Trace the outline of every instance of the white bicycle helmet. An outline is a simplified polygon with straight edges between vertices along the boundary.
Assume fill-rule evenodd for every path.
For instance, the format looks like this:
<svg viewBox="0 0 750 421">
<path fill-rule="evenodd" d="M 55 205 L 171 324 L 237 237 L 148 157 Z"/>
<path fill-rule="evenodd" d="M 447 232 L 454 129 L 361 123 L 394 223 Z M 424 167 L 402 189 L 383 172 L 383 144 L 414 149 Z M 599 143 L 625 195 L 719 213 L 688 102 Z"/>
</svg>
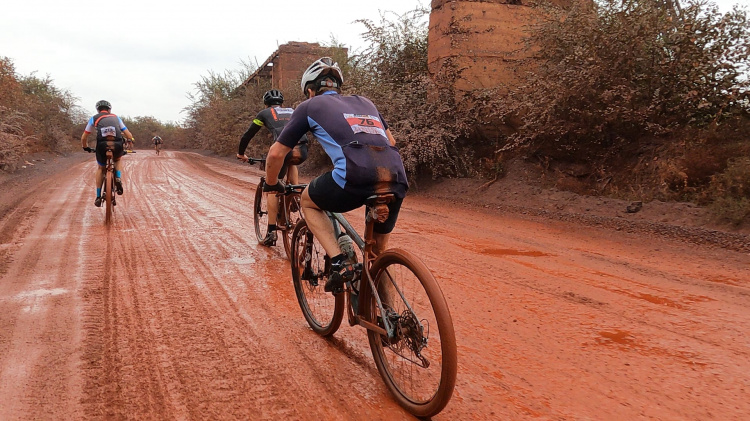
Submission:
<svg viewBox="0 0 750 421">
<path fill-rule="evenodd" d="M 301 79 L 301 89 L 305 95 L 305 86 L 309 83 L 314 82 L 324 76 L 332 76 L 336 81 L 338 86 L 334 83 L 329 83 L 328 86 L 340 88 L 343 83 L 343 74 L 337 63 L 333 61 L 330 57 L 322 57 L 311 64 L 305 71 Z"/>
</svg>

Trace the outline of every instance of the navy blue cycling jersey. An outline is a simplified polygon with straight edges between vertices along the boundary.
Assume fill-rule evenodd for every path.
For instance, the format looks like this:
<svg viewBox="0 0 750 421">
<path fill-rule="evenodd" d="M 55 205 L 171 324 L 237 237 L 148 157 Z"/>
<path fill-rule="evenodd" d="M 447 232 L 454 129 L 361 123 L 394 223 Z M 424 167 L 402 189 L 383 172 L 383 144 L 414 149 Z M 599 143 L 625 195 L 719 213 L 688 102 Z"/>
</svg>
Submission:
<svg viewBox="0 0 750 421">
<path fill-rule="evenodd" d="M 394 192 L 398 198 L 404 198 L 408 185 L 402 160 L 396 147 L 391 145 L 386 134 L 387 124 L 372 102 L 367 98 L 355 95 L 340 95 L 333 91 L 329 91 L 305 101 L 297 107 L 276 141 L 292 149 L 304 134 L 309 131 L 316 137 L 334 164 L 332 175 L 335 182 L 344 189 L 353 193 L 367 195 L 377 192 Z"/>
</svg>

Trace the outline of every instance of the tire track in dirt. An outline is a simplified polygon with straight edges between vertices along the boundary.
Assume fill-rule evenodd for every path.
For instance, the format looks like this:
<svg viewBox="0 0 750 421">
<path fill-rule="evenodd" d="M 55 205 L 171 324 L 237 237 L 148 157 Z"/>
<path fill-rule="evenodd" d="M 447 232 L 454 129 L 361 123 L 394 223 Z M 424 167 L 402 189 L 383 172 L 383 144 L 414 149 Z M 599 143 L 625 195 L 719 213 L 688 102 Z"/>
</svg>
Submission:
<svg viewBox="0 0 750 421">
<path fill-rule="evenodd" d="M 242 353 L 233 360 L 223 360 L 227 348 L 250 349 L 256 344 L 243 342 L 227 344 L 228 338 L 218 333 L 215 315 L 202 300 L 208 297 L 192 292 L 191 282 L 209 275 L 201 261 L 194 262 L 185 256 L 200 256 L 200 251 L 185 245 L 176 237 L 153 236 L 153 231 L 142 232 L 134 229 L 125 236 L 130 227 L 123 226 L 121 242 L 110 244 L 117 259 L 112 283 L 116 292 L 108 294 L 110 303 L 122 303 L 121 307 L 109 311 L 122 329 L 107 340 L 114 345 L 117 353 L 109 358 L 112 371 L 117 373 L 113 383 L 133 385 L 129 390 L 112 391 L 101 399 L 112 404 L 113 415 L 138 414 L 154 414 L 156 408 L 168 408 L 172 411 L 159 414 L 168 417 L 204 418 L 217 415 L 215 408 L 223 408 L 238 397 L 225 394 L 224 390 L 243 390 L 243 379 L 233 372 L 236 368 L 253 361 L 253 355 Z M 177 203 L 178 198 L 164 196 L 170 190 L 157 185 L 160 195 L 153 195 L 144 187 L 147 180 L 139 179 L 139 169 L 130 166 L 131 187 L 145 198 L 156 198 L 156 204 L 147 200 L 129 200 L 128 222 L 147 226 L 156 220 L 163 224 L 170 223 L 170 209 L 153 212 L 159 203 Z M 182 211 L 179 216 L 189 215 L 187 220 L 180 220 L 178 226 L 194 226 L 200 220 Z M 167 271 L 172 268 L 184 276 L 167 276 L 158 269 Z M 152 407 L 129 408 L 139 402 L 153 402 Z M 284 414 L 283 405 L 276 405 L 275 414 Z M 241 417 L 250 417 L 251 412 L 244 413 L 232 412 Z M 273 402 L 262 401 L 255 411 Z M 125 250 L 135 250 L 138 246 L 143 249 L 126 255 Z M 155 378 L 153 372 L 154 367 L 159 367 L 159 376 Z M 147 173 L 157 175 L 153 164 Z M 156 349 L 142 344 L 160 344 Z M 187 264 L 188 268 L 177 266 L 175 262 Z M 149 314 L 144 314 L 140 308 L 149 309 Z M 151 237 L 162 241 L 148 242 Z M 140 280 L 149 285 L 139 285 Z M 267 383 L 257 377 L 261 384 Z M 192 278 L 184 277 L 187 272 Z"/>
<path fill-rule="evenodd" d="M 77 210 L 77 204 L 82 200 L 83 192 L 76 178 L 64 175 L 40 182 L 34 194 L 25 197 L 17 209 L 27 209 L 8 213 L 2 222 L 2 232 L 13 232 L 9 250 L 12 255 L 12 266 L 8 267 L 0 278 L 0 323 L 3 327 L 0 378 L 0 418 L 9 419 L 25 414 L 31 418 L 80 417 L 81 413 L 77 401 L 81 387 L 81 377 L 76 373 L 80 354 L 81 333 L 78 310 L 77 277 L 80 252 L 81 231 L 73 228 L 81 226 L 81 216 Z"/>
<path fill-rule="evenodd" d="M 116 220 L 115 230 L 124 235 L 111 245 L 115 257 L 127 250 L 139 251 L 114 260 L 115 274 L 109 284 L 114 291 L 104 295 L 108 301 L 120 303 L 107 311 L 113 321 L 103 329 L 118 331 L 106 340 L 115 353 L 105 358 L 105 371 L 114 373 L 108 383 L 131 385 L 127 390 L 110 388 L 98 401 L 109 402 L 101 412 L 116 417 L 128 414 L 155 414 L 160 407 L 170 409 L 159 416 L 196 418 L 219 417 L 229 412 L 240 418 L 303 418 L 315 415 L 325 418 L 348 413 L 354 416 L 361 411 L 344 404 L 328 408 L 312 406 L 302 415 L 297 405 L 290 405 L 290 396 L 309 396 L 310 382 L 334 395 L 339 392 L 334 383 L 318 380 L 323 373 L 330 377 L 328 361 L 314 360 L 303 366 L 290 364 L 290 359 L 306 353 L 304 349 L 290 348 L 289 338 L 282 336 L 276 341 L 277 331 L 288 330 L 289 325 L 276 323 L 275 308 L 267 303 L 273 295 L 273 289 L 256 282 L 236 281 L 249 278 L 240 272 L 237 263 L 257 263 L 271 258 L 269 266 L 285 268 L 286 262 L 249 242 L 228 227 L 234 223 L 225 216 L 239 214 L 237 205 L 222 205 L 237 187 L 210 179 L 194 180 L 196 174 L 205 175 L 166 160 L 167 155 L 156 159 L 133 160 L 127 171 L 129 179 L 125 186 L 135 193 L 127 202 L 127 218 Z M 163 235 L 159 227 L 179 227 L 180 234 Z M 158 366 L 158 378 L 147 376 Z M 140 314 L 139 308 L 150 309 L 149 315 Z M 157 350 L 143 344 L 160 343 Z M 286 281 L 276 288 L 292 288 Z M 133 407 L 136 402 L 153 402 L 150 406 L 143 404 Z M 317 342 L 322 340 L 316 336 L 304 335 Z M 254 277 L 267 279 L 262 272 Z M 295 325 L 304 323 L 300 315 Z M 148 178 L 162 180 L 155 183 Z"/>
<path fill-rule="evenodd" d="M 483 359 L 494 361 L 511 360 L 524 368 L 514 381 L 507 381 L 508 374 L 515 371 L 512 367 L 486 366 L 484 371 L 505 377 L 503 382 L 485 374 L 479 384 L 488 388 L 498 384 L 500 395 L 510 391 L 509 401 L 524 401 L 515 391 L 537 395 L 548 377 L 537 360 L 528 361 L 534 354 L 543 362 L 552 354 L 568 379 L 556 385 L 562 389 L 581 380 L 580 361 L 596 360 L 585 356 L 592 352 L 607 353 L 611 359 L 619 360 L 624 356 L 631 361 L 624 366 L 652 364 L 653 357 L 661 357 L 660 366 L 626 393 L 645 397 L 653 392 L 642 385 L 670 385 L 682 391 L 685 378 L 675 378 L 671 373 L 683 371 L 683 367 L 693 367 L 688 377 L 701 386 L 684 394 L 719 393 L 739 397 L 743 392 L 742 370 L 725 363 L 734 360 L 748 361 L 747 346 L 736 339 L 746 327 L 726 322 L 747 317 L 747 304 L 724 290 L 706 291 L 699 267 L 711 265 L 711 258 L 698 254 L 681 267 L 663 266 L 673 258 L 668 242 L 651 243 L 639 251 L 601 256 L 579 253 L 591 247 L 585 241 L 575 245 L 577 235 L 522 221 L 494 230 L 498 225 L 474 217 L 479 215 L 456 208 L 450 219 L 461 220 L 462 236 L 456 237 L 448 227 L 445 207 L 418 222 L 413 218 L 408 204 L 401 214 L 410 221 L 406 234 L 397 231 L 393 244 L 406 244 L 409 249 L 419 248 L 421 243 L 441 244 L 440 250 L 421 256 L 432 267 L 443 267 L 437 277 L 450 301 L 465 310 L 463 315 L 454 316 L 459 338 L 459 355 L 481 355 L 483 344 L 476 339 L 496 335 L 498 329 L 519 340 L 498 338 L 503 344 L 496 350 L 511 353 Z M 702 406 L 683 398 L 659 404 L 669 417 L 682 417 L 694 413 L 711 416 Z M 591 401 L 599 393 L 603 406 L 615 396 L 598 389 L 578 398 Z M 597 250 L 611 248 L 617 251 L 618 241 L 611 237 L 594 241 Z M 529 407 L 518 404 L 522 414 L 541 415 L 554 409 L 550 407 Z M 598 378 L 611 369 L 587 363 L 587 374 Z M 571 248 L 561 249 L 548 239 L 564 235 Z M 706 373 L 719 368 L 725 375 L 722 380 L 711 379 Z M 750 278 L 750 270 L 736 270 L 736 279 Z M 677 252 L 689 255 L 697 251 L 695 247 L 682 246 Z M 517 331 L 518 324 L 535 326 L 536 330 Z M 596 230 L 587 230 L 584 237 L 589 243 Z M 476 388 L 476 384 L 464 383 L 456 389 Z M 558 337 L 558 343 L 546 342 L 545 337 Z M 535 381 L 526 380 L 531 373 L 537 373 Z M 686 272 L 693 273 L 688 282 L 683 279 Z M 424 214 L 425 204 L 421 204 L 418 212 Z M 537 232 L 539 236 L 529 237 L 527 232 Z M 499 312 L 489 310 L 502 304 Z"/>
<path fill-rule="evenodd" d="M 259 170 L 236 162 L 170 151 L 159 156 L 147 152 L 124 157 L 125 195 L 119 198 L 113 227 L 105 229 L 102 210 L 91 206 L 93 165 L 73 168 L 33 200 L 26 197 L 0 217 L 0 233 L 7 264 L 0 271 L 0 419 L 76 418 L 80 419 L 411 419 L 391 399 L 374 366 L 364 330 L 344 326 L 328 341 L 310 331 L 298 308 L 282 246 L 269 249 L 257 246 L 250 213 Z M 721 249 L 564 222 L 465 209 L 413 194 L 406 201 L 390 245 L 413 251 L 433 269 L 451 308 L 459 345 L 459 380 L 451 403 L 435 419 L 650 419 L 741 420 L 750 415 L 750 404 L 743 398 L 750 385 L 749 295 L 750 256 Z M 362 211 L 349 214 L 353 226 L 362 227 Z M 49 294 L 58 287 L 71 292 Z"/>
</svg>

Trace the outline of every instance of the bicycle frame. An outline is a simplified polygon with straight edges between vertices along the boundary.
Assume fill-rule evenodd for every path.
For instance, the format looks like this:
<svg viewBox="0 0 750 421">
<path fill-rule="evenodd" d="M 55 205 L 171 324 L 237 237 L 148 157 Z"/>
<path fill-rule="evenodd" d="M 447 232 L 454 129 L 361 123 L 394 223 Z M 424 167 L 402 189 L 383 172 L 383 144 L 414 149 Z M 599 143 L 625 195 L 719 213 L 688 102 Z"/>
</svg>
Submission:
<svg viewBox="0 0 750 421">
<path fill-rule="evenodd" d="M 114 210 L 115 193 L 114 190 L 114 147 L 113 143 L 107 142 L 106 158 L 106 162 L 103 180 L 103 194 L 105 198 L 105 224 L 110 224 Z"/>
<path fill-rule="evenodd" d="M 294 185 L 286 183 L 284 192 L 272 192 L 277 199 L 278 203 L 278 208 L 277 225 L 283 221 L 284 227 L 280 229 L 289 230 L 293 230 L 294 226 L 287 226 L 289 222 L 289 214 L 287 205 L 287 201 L 290 200 L 293 195 L 300 195 L 302 190 L 307 186 L 306 184 Z M 265 177 L 260 177 L 261 184 L 265 183 Z"/>
<path fill-rule="evenodd" d="M 381 377 L 400 405 L 414 415 L 420 417 L 430 417 L 442 411 L 453 393 L 457 369 L 455 335 L 448 306 L 437 282 L 427 266 L 417 257 L 407 251 L 397 248 L 381 250 L 376 241 L 380 239 L 374 231 L 375 222 L 382 223 L 388 219 L 389 205 L 394 198 L 393 194 L 378 194 L 366 200 L 365 227 L 361 236 L 341 213 L 324 212 L 332 225 L 328 235 L 336 236 L 339 250 L 350 254 L 346 270 L 355 272 L 342 286 L 331 284 L 332 264 L 330 255 L 304 219 L 296 225 L 292 238 L 291 269 L 296 296 L 303 314 L 312 330 L 324 337 L 332 335 L 339 329 L 345 310 L 350 325 L 360 325 L 365 329 L 372 354 Z M 351 256 L 354 243 L 363 259 Z M 431 326 L 438 327 L 431 342 Z M 342 233 L 347 233 L 351 241 L 340 238 Z"/>
<path fill-rule="evenodd" d="M 357 295 L 361 294 L 362 282 L 366 280 L 371 292 L 375 298 L 381 315 L 387 314 L 370 271 L 372 264 L 376 257 L 372 249 L 375 244 L 373 238 L 374 224 L 382 210 L 377 206 L 385 206 L 385 217 L 387 217 L 387 208 L 385 204 L 378 203 L 373 206 L 368 206 L 366 218 L 365 239 L 362 238 L 341 213 L 326 212 L 333 225 L 336 239 L 343 231 L 350 236 L 359 249 L 363 259 L 362 268 L 359 277 L 352 282 L 360 281 L 360 290 Z M 372 321 L 367 319 L 367 315 L 361 313 L 364 306 L 358 305 L 356 315 L 351 304 L 354 287 L 350 286 L 345 290 L 347 299 L 350 305 L 346 306 L 349 325 L 358 325 L 391 339 L 396 337 L 395 327 L 387 317 L 382 318 L 385 330 Z M 391 280 L 391 284 L 398 293 L 409 310 L 414 312 L 397 284 Z M 423 327 L 420 321 L 420 327 Z"/>
</svg>

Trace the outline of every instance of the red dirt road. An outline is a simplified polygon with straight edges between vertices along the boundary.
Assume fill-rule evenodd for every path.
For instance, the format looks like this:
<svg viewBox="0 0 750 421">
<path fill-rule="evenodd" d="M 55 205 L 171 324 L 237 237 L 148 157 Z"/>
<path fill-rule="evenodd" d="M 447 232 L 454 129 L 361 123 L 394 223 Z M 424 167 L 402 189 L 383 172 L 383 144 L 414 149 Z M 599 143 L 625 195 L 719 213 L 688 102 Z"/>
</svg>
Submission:
<svg viewBox="0 0 750 421">
<path fill-rule="evenodd" d="M 0 192 L 0 199 L 9 206 L 0 218 L 0 420 L 65 419 L 276 419 L 309 420 L 412 419 L 390 397 L 372 361 L 364 329 L 345 326 L 329 341 L 309 331 L 296 302 L 282 246 L 271 250 L 256 245 L 250 212 L 258 171 L 250 167 L 189 153 L 142 151 L 124 158 L 125 195 L 119 199 L 113 228 L 105 229 L 103 210 L 93 206 L 93 162 L 81 163 L 22 193 Z M 434 419 L 675 420 L 741 420 L 750 418 L 750 260 L 749 254 L 569 223 L 467 209 L 414 195 L 406 199 L 391 245 L 414 251 L 432 268 L 449 302 L 456 329 L 459 362 L 457 386 L 451 403 Z"/>
</svg>

